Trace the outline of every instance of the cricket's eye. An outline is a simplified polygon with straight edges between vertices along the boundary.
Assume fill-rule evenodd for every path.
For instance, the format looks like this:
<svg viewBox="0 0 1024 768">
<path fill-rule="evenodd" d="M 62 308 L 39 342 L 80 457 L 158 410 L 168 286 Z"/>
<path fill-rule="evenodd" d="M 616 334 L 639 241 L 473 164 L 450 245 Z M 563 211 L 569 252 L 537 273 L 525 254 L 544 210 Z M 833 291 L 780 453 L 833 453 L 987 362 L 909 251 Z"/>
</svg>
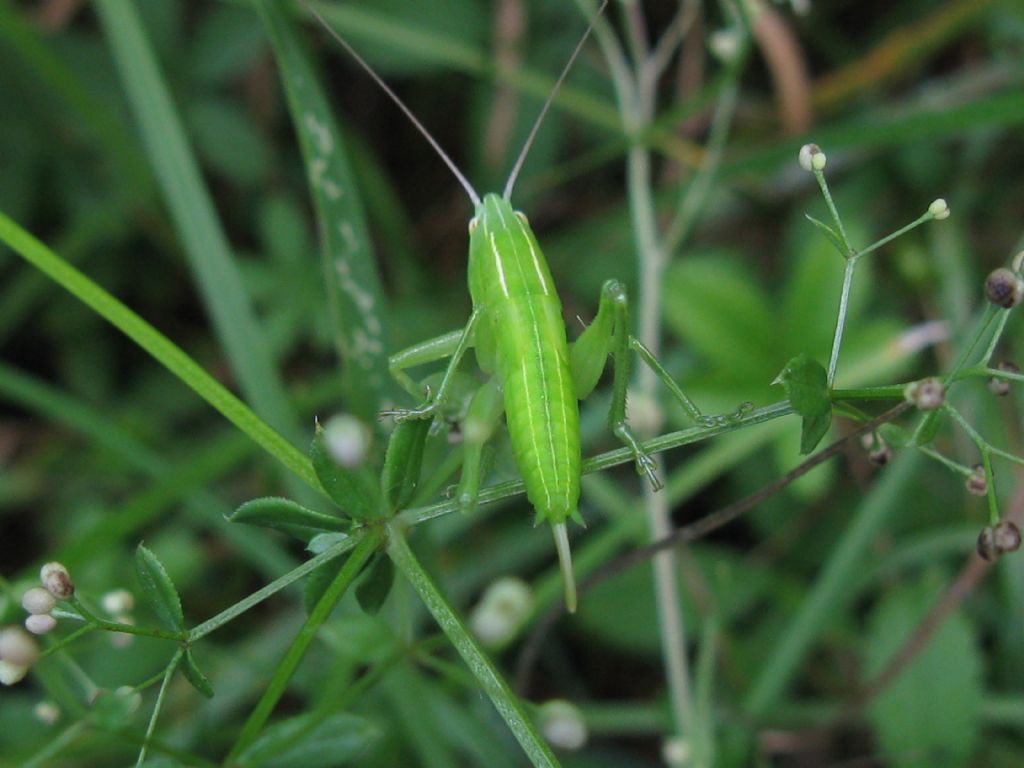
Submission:
<svg viewBox="0 0 1024 768">
<path fill-rule="evenodd" d="M 473 233 L 479 224 L 479 219 L 475 215 L 469 222 L 468 226 L 468 230 L 469 234 Z"/>
<path fill-rule="evenodd" d="M 513 212 L 517 218 L 525 225 L 529 226 L 528 220 L 525 214 L 517 210 Z"/>
</svg>

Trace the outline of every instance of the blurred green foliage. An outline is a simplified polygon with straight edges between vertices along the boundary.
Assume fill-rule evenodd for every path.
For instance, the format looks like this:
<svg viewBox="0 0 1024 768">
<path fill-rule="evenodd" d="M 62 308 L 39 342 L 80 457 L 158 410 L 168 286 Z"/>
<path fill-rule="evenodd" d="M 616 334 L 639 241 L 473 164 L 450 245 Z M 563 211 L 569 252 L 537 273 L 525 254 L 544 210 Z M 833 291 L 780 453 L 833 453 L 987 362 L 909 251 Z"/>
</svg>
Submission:
<svg viewBox="0 0 1024 768">
<path fill-rule="evenodd" d="M 954 213 L 865 258 L 859 270 L 837 384 L 847 387 L 904 381 L 945 369 L 978 307 L 984 275 L 1023 247 L 1024 10 L 1013 0 L 812 3 L 805 17 L 772 3 L 807 63 L 813 129 L 789 136 L 764 48 L 756 48 L 742 75 L 738 118 L 697 230 L 664 275 L 664 363 L 707 413 L 782 399 L 773 378 L 799 352 L 826 363 L 842 275 L 842 259 L 803 214 L 828 217 L 812 179 L 795 164 L 798 146 L 813 139 L 828 153 L 830 183 L 852 239 L 862 246 L 915 218 L 940 196 Z M 92 5 L 0 1 L 0 209 L 149 320 L 305 449 L 315 418 L 353 409 L 353 369 L 338 366 L 336 317 L 321 260 L 309 183 L 264 25 L 249 3 L 136 0 L 146 36 L 209 205 L 186 191 L 177 211 L 152 155 L 162 149 L 139 123 L 111 48 L 112 1 L 104 23 Z M 897 678 L 852 717 L 839 717 L 969 562 L 987 510 L 942 466 L 904 459 L 878 473 L 855 450 L 769 500 L 743 521 L 684 551 L 680 579 L 694 654 L 703 628 L 713 626 L 717 662 L 710 677 L 719 765 L 828 765 L 858 759 L 896 766 L 1017 766 L 1024 757 L 1024 557 L 1001 560 Z M 227 524 L 224 515 L 254 496 L 294 495 L 282 470 L 136 347 L 6 250 L 0 250 L 0 557 L 5 583 L 0 622 L 21 621 L 17 599 L 43 561 L 58 557 L 70 566 L 85 601 L 122 586 L 139 593 L 132 554 L 140 540 L 163 563 L 191 626 L 230 606 L 306 558 L 284 535 Z M 365 616 L 349 594 L 313 644 L 270 728 L 246 752 L 247 765 L 521 765 L 513 739 L 398 578 L 378 616 Z M 480 189 L 500 186 L 549 87 L 585 25 L 573 2 L 367 1 L 320 6 L 329 20 L 375 65 Z M 364 267 L 380 276 L 390 352 L 464 324 L 467 201 L 443 165 L 380 92 L 309 18 L 295 11 L 302 48 L 325 84 L 346 147 L 352 182 L 368 220 Z M 602 280 L 617 276 L 635 291 L 637 266 L 622 169 L 626 148 L 604 62 L 591 44 L 573 71 L 525 166 L 514 202 L 530 216 L 560 290 L 570 330 L 594 313 Z M 526 697 L 573 699 L 587 714 L 593 739 L 567 766 L 657 765 L 668 712 L 649 568 L 637 567 L 583 595 L 580 614 L 548 633 Z M 0 690 L 0 765 L 102 766 L 133 762 L 152 706 L 112 692 L 157 676 L 173 649 L 143 637 L 120 649 L 96 632 L 70 647 L 75 667 L 48 658 L 18 687 Z M 171 684 L 148 765 L 210 765 L 224 756 L 302 620 L 301 589 L 292 588 L 196 645 L 196 662 L 217 693 L 207 702 L 179 676 Z M 529 580 L 542 607 L 559 598 L 548 532 L 530 528 L 526 501 L 516 499 L 421 525 L 415 546 L 456 606 L 466 612 L 493 578 L 513 574 Z M 676 522 L 689 522 L 779 476 L 799 461 L 799 423 L 788 419 L 662 456 Z M 574 541 L 580 568 L 591 569 L 648 540 L 637 480 L 629 466 L 586 478 L 581 510 L 589 525 Z M 956 404 L 992 442 L 1021 455 L 1020 392 L 997 402 L 977 381 L 956 389 Z M 687 93 L 711 103 L 721 66 L 707 51 L 707 37 L 724 23 L 711 5 L 686 49 L 706 67 Z M 446 431 L 428 440 L 418 504 L 442 497 L 451 449 Z M 603 426 L 608 399 L 597 394 L 582 410 L 587 455 L 616 445 Z M 225 270 L 204 275 L 196 260 L 219 244 L 182 234 L 205 214 L 224 237 Z M 667 213 L 688 170 L 658 154 L 659 206 Z M 973 446 L 948 427 L 938 435 L 942 449 L 968 466 L 977 461 Z M 1004 513 L 1016 508 L 1016 475 L 1002 462 L 995 475 Z M 499 5 L 523 11 L 525 30 L 506 41 L 496 23 Z M 652 39 L 662 32 L 675 4 L 643 2 Z M 705 139 L 706 111 L 676 133 L 684 147 Z M 498 443 L 492 481 L 516 475 L 507 445 Z M 31 714 L 44 698 L 60 705 L 62 719 L 48 726 Z M 1022 358 L 1015 317 L 1000 356 Z M 502 45 L 514 52 L 509 73 L 494 64 Z M 686 424 L 666 397 L 670 428 Z M 675 94 L 678 71 L 670 70 L 662 95 Z M 157 618 L 140 604 L 135 619 L 151 626 Z M 511 676 L 513 648 L 496 656 Z"/>
</svg>

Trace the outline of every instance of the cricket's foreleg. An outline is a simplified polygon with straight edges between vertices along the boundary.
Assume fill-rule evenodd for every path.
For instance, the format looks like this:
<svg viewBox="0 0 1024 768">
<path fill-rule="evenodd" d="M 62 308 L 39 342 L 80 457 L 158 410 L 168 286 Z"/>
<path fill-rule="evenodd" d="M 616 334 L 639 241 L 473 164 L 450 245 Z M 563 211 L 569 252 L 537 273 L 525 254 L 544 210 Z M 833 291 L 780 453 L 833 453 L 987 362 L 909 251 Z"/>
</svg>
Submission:
<svg viewBox="0 0 1024 768">
<path fill-rule="evenodd" d="M 449 387 L 460 362 L 473 340 L 473 330 L 479 317 L 479 310 L 474 309 L 465 327 L 461 330 L 428 341 L 396 355 L 389 360 L 389 365 L 392 376 L 408 391 L 415 397 L 426 397 L 426 401 L 420 406 L 410 409 L 391 409 L 380 412 L 382 416 L 393 416 L 397 421 L 432 418 L 445 399 Z M 405 373 L 404 369 L 422 363 L 445 358 L 451 358 L 436 392 L 424 391 Z"/>
<path fill-rule="evenodd" d="M 482 480 L 487 473 L 493 457 L 493 450 L 489 444 L 503 413 L 504 405 L 501 391 L 496 380 L 492 379 L 479 388 L 471 401 L 462 429 L 464 459 L 456 496 L 460 512 L 468 514 L 475 510 Z"/>
<path fill-rule="evenodd" d="M 420 365 L 450 358 L 454 353 L 464 333 L 464 328 L 419 343 L 389 357 L 389 373 L 416 401 L 429 396 L 429 391 L 406 373 L 406 369 Z"/>
<path fill-rule="evenodd" d="M 628 447 L 633 454 L 638 473 L 647 476 L 654 490 L 659 490 L 662 486 L 655 471 L 656 465 L 653 459 L 645 452 L 626 419 L 627 390 L 630 374 L 630 338 L 628 330 L 628 299 L 624 285 L 616 280 L 608 280 L 603 285 L 598 314 L 572 347 L 570 361 L 577 397 L 582 399 L 595 388 L 610 353 L 613 365 L 613 384 L 612 399 L 609 415 L 609 425 L 616 437 Z"/>
</svg>

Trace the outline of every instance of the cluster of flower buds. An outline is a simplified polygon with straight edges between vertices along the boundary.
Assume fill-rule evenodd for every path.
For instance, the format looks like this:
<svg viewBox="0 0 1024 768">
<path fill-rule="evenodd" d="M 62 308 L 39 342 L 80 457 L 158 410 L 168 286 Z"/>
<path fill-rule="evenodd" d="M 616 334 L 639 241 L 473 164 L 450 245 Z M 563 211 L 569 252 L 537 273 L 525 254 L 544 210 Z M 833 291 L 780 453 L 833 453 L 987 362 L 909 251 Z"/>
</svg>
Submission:
<svg viewBox="0 0 1024 768">
<path fill-rule="evenodd" d="M 982 558 L 988 561 L 993 561 L 1005 554 L 1018 550 L 1021 545 L 1021 532 L 1017 525 L 1010 521 L 1001 521 L 997 524 L 986 526 L 980 533 L 977 542 L 977 551 Z"/>
<path fill-rule="evenodd" d="M 75 588 L 67 569 L 62 563 L 51 562 L 44 565 L 40 571 L 40 581 L 42 585 L 28 589 L 22 596 L 22 606 L 29 614 L 24 623 L 29 632 L 38 635 L 47 634 L 55 628 L 57 621 L 51 613 L 57 602 L 70 599 L 74 594 Z"/>
</svg>

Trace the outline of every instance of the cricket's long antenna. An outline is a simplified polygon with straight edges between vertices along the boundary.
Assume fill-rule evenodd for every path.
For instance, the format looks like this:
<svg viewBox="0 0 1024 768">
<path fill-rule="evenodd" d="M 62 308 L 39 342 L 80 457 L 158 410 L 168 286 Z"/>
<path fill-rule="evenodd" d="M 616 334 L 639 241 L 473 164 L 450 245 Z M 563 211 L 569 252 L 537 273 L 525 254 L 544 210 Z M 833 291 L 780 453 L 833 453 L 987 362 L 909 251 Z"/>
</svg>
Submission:
<svg viewBox="0 0 1024 768">
<path fill-rule="evenodd" d="M 452 172 L 466 191 L 475 206 L 479 206 L 481 202 L 480 197 L 468 180 L 425 127 L 399 97 L 351 45 L 335 30 L 331 27 L 320 13 L 305 0 L 299 0 L 301 4 L 349 54 L 399 108 L 425 138 L 431 146 Z"/>
<path fill-rule="evenodd" d="M 601 4 L 578 43 L 548 96 L 537 118 L 534 123 L 509 176 L 503 191 L 503 199 L 509 200 L 516 181 L 541 125 L 557 94 L 594 27 L 597 19 L 601 14 L 607 4 L 608 0 L 602 0 Z"/>
</svg>

